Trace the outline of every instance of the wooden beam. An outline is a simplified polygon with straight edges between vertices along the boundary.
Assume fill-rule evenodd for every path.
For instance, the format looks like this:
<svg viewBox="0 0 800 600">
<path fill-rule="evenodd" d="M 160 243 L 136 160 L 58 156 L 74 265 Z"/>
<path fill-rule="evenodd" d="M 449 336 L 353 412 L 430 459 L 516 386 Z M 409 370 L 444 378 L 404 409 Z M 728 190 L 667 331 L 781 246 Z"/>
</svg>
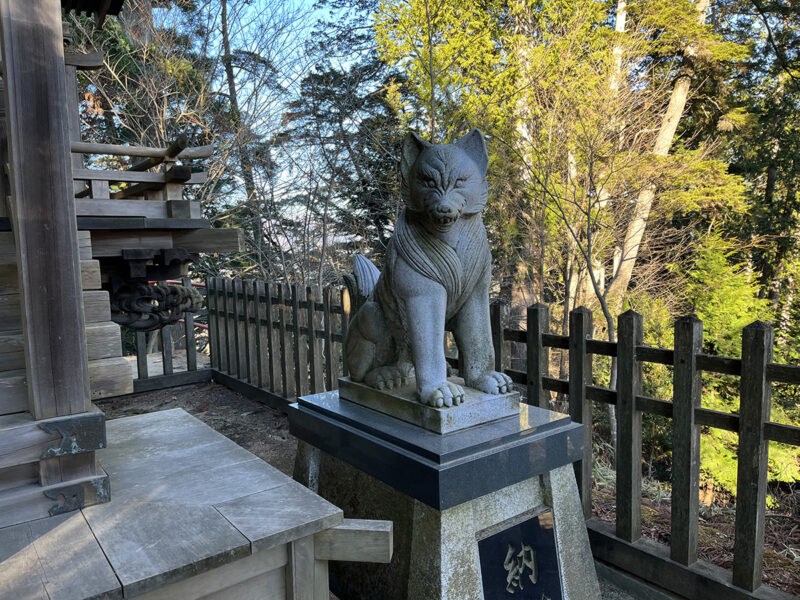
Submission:
<svg viewBox="0 0 800 600">
<path fill-rule="evenodd" d="M 72 153 L 95 154 L 100 154 L 120 156 L 141 157 L 163 157 L 167 150 L 163 148 L 123 145 L 119 145 L 84 142 L 74 142 L 70 145 Z M 178 154 L 177 158 L 183 160 L 201 159 L 210 157 L 213 152 L 213 145 L 206 145 L 197 147 L 187 148 Z"/>
<path fill-rule="evenodd" d="M 393 550 L 393 525 L 391 521 L 375 520 L 345 519 L 343 524 L 315 534 L 314 539 L 315 560 L 364 562 L 388 564 L 392 560 Z"/>
<path fill-rule="evenodd" d="M 67 52 L 65 55 L 65 65 L 73 67 L 79 70 L 97 70 L 103 68 L 104 64 L 104 56 L 102 52 L 80 53 Z"/>
<path fill-rule="evenodd" d="M 31 410 L 37 419 L 84 412 L 89 408 L 89 388 L 81 296 L 80 269 L 66 113 L 66 90 L 60 4 L 57 0 L 30 2 L 18 0 L 0 0 L 0 23 L 5 84 L 5 99 L 13 204 L 12 219 L 24 316 L 25 356 Z"/>
</svg>

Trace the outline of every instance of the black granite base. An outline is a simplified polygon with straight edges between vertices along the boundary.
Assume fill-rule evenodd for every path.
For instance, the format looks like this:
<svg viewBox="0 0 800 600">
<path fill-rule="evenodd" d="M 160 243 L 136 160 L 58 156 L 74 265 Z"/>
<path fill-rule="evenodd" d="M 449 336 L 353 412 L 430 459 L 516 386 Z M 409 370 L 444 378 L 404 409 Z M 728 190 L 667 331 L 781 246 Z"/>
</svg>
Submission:
<svg viewBox="0 0 800 600">
<path fill-rule="evenodd" d="M 521 404 L 519 416 L 503 419 L 444 435 L 434 433 L 341 399 L 335 391 L 300 398 L 289 407 L 290 432 L 295 436 L 439 511 L 455 506 L 580 459 L 584 443 L 581 424 L 572 423 L 567 415 Z"/>
</svg>

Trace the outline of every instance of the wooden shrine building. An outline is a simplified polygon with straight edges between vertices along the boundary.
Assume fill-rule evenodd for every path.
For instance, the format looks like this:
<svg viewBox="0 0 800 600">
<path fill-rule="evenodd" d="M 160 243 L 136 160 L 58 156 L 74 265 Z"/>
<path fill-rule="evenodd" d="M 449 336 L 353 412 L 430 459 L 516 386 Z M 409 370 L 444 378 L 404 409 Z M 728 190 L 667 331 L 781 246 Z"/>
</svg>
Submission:
<svg viewBox="0 0 800 600">
<path fill-rule="evenodd" d="M 133 392 L 130 364 L 122 356 L 119 323 L 141 330 L 154 330 L 177 320 L 184 310 L 196 308 L 199 298 L 184 287 L 150 284 L 184 275 L 193 256 L 202 251 L 237 251 L 242 246 L 238 229 L 211 229 L 208 221 L 201 219 L 199 203 L 185 199 L 184 186 L 205 182 L 205 173 L 194 171 L 188 161 L 210 157 L 212 147 L 188 148 L 182 135 L 166 149 L 86 143 L 80 139 L 76 70 L 103 68 L 103 56 L 69 52 L 69 33 L 62 25 L 62 9 L 93 14 L 98 25 L 121 10 L 124 0 L 1 0 L 0 23 L 4 122 L 0 132 L 0 161 L 5 167 L 0 179 L 0 528 L 108 500 L 108 477 L 96 464 L 95 451 L 106 446 L 105 419 L 90 400 Z M 133 156 L 131 169 L 116 171 L 84 169 L 83 154 Z"/>
</svg>

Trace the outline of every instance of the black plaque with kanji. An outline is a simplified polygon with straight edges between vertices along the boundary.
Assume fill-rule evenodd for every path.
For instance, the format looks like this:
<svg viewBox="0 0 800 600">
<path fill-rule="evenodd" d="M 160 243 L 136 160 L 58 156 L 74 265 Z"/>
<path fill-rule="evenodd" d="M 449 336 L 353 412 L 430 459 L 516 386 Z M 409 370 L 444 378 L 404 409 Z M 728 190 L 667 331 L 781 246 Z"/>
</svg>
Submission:
<svg viewBox="0 0 800 600">
<path fill-rule="evenodd" d="M 552 511 L 548 510 L 531 518 L 478 541 L 478 545 L 484 596 L 484 600 L 507 600 L 511 599 L 534 600 L 563 600 L 558 558 L 554 533 Z"/>
</svg>

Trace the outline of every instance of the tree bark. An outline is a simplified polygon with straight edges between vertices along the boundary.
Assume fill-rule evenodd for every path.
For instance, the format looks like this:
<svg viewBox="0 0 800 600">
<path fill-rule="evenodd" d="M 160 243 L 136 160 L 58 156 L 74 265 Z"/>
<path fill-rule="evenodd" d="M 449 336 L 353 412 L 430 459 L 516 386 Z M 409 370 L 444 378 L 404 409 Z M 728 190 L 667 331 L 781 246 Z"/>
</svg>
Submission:
<svg viewBox="0 0 800 600">
<path fill-rule="evenodd" d="M 256 189 L 253 172 L 253 164 L 247 146 L 247 135 L 245 131 L 239 103 L 238 94 L 233 66 L 228 19 L 228 0 L 221 0 L 221 32 L 223 48 L 221 59 L 226 77 L 231 109 L 231 119 L 234 131 L 233 131 L 245 187 L 247 211 L 251 220 L 250 228 L 252 233 L 253 242 L 260 260 L 261 254 L 263 232 L 261 222 L 261 216 L 256 199 Z"/>
<path fill-rule="evenodd" d="M 619 269 L 609 287 L 608 291 L 609 305 L 613 308 L 613 312 L 619 312 L 629 285 L 647 225 L 655 196 L 655 185 L 648 185 L 640 191 L 637 197 L 632 218 L 627 228 L 620 254 L 620 262 Z M 682 65 L 674 84 L 669 103 L 657 135 L 652 152 L 656 156 L 668 156 L 674 136 L 686 105 L 691 82 L 694 74 L 694 64 L 698 49 L 696 44 L 690 44 L 684 49 Z M 710 0 L 698 0 L 696 5 L 698 22 L 704 23 Z"/>
</svg>

